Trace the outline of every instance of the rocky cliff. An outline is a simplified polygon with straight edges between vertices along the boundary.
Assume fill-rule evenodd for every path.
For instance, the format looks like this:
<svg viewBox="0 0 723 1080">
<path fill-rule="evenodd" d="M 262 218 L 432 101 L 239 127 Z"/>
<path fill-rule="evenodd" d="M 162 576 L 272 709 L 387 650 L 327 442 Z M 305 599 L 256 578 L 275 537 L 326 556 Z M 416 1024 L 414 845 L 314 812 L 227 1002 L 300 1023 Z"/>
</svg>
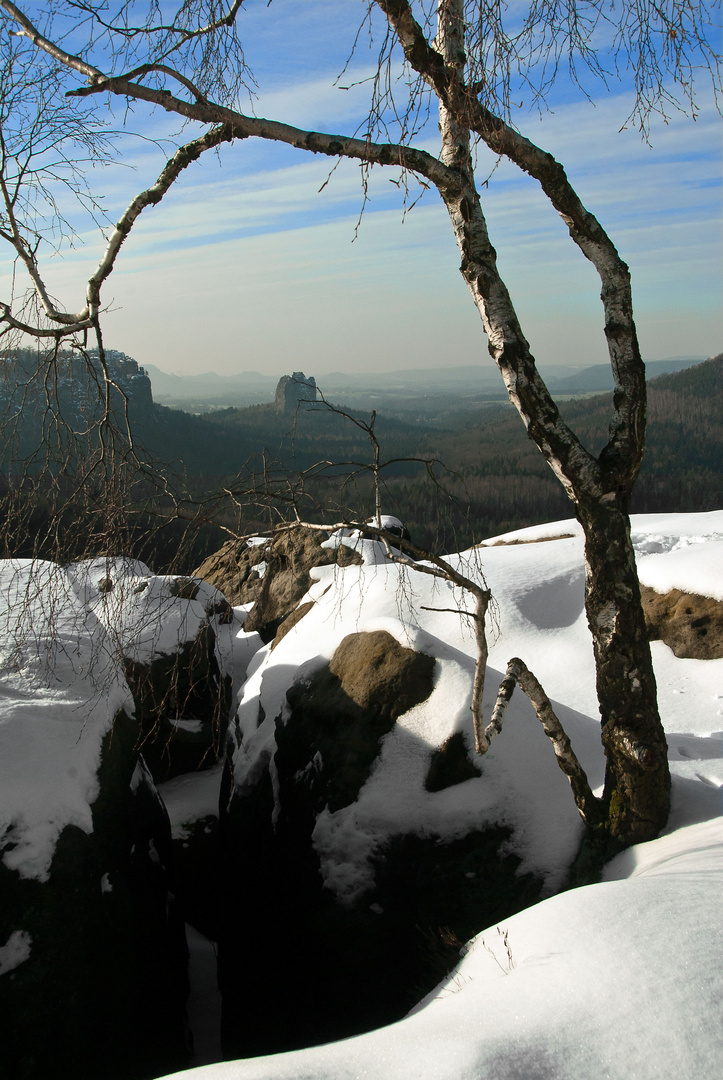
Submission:
<svg viewBox="0 0 723 1080">
<path fill-rule="evenodd" d="M 306 377 L 303 372 L 295 372 L 290 376 L 284 376 L 280 379 L 275 392 L 275 406 L 278 411 L 289 413 L 295 412 L 300 402 L 315 402 L 317 395 L 317 388 L 314 376 Z"/>
</svg>

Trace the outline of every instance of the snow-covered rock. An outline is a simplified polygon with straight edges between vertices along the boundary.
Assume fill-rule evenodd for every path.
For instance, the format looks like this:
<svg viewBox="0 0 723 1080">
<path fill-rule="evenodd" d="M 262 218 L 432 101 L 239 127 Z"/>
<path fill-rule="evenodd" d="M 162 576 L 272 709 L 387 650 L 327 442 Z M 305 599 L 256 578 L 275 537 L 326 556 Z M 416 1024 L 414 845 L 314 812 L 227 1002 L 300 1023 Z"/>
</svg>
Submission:
<svg viewBox="0 0 723 1080">
<path fill-rule="evenodd" d="M 170 716 L 181 726 L 188 703 L 199 710 L 192 722 L 211 726 L 207 717 L 228 709 L 220 670 L 233 667 L 229 622 L 214 613 L 222 598 L 206 583 L 153 577 L 146 566 L 126 560 L 100 560 L 62 567 L 46 562 L 13 560 L 0 563 L 0 1006 L 5 1032 L 0 1060 L 8 1075 L 95 1077 L 101 1074 L 124 1080 L 188 1063 L 188 1048 L 184 1017 L 186 944 L 174 897 L 169 820 L 140 749 Z M 171 714 L 167 692 L 153 715 L 143 694 L 142 670 L 155 688 L 160 665 L 176 698 Z M 203 661 L 185 662 L 201 641 Z M 135 675 L 136 702 L 125 675 Z"/>
<path fill-rule="evenodd" d="M 723 660 L 678 659 L 661 640 L 652 649 L 673 777 L 671 819 L 660 839 L 625 852 L 608 866 L 602 883 L 552 895 L 526 910 L 499 919 L 480 906 L 478 932 L 459 955 L 448 977 L 403 1021 L 350 1039 L 286 1054 L 228 1062 L 185 1073 L 186 1080 L 292 1080 L 349 1077 L 490 1080 L 524 1077 L 650 1080 L 684 1075 L 709 1080 L 718 1077 L 723 1053 L 719 1006 L 723 991 L 721 886 L 723 882 Z M 514 696 L 503 731 L 481 763 L 481 775 L 435 791 L 428 781 L 435 752 L 461 734 L 466 758 L 474 640 L 460 611 L 466 600 L 457 590 L 388 565 L 375 542 L 341 536 L 331 543 L 353 541 L 365 565 L 314 569 L 316 581 L 302 601 L 315 604 L 274 650 L 263 648 L 252 662 L 233 730 L 233 786 L 225 788 L 224 803 L 255 790 L 249 814 L 272 845 L 284 822 L 284 772 L 276 764 L 297 696 L 323 672 L 346 635 L 387 632 L 401 645 L 436 659 L 433 694 L 397 718 L 355 800 L 314 813 L 311 854 L 280 881 L 275 905 L 277 949 L 253 951 L 252 995 L 283 988 L 284 955 L 303 951 L 299 927 L 283 919 L 293 901 L 294 873 L 302 883 L 313 872 L 323 881 L 326 906 L 319 920 L 330 923 L 355 910 L 348 932 L 381 914 L 376 892 L 386 885 L 380 855 L 400 834 L 455 843 L 484 822 L 510 830 L 505 849 L 552 894 L 561 887 L 581 833 L 568 787 L 528 703 Z M 604 770 L 590 636 L 584 615 L 582 538 L 576 521 L 563 521 L 495 538 L 477 554 L 496 601 L 486 693 L 486 714 L 509 657 L 521 655 L 544 684 L 594 787 L 601 785 Z M 642 582 L 660 590 L 673 588 L 714 597 L 723 596 L 723 564 L 715 555 L 723 536 L 723 514 L 634 516 L 632 528 Z M 237 935 L 253 944 L 264 920 L 246 910 Z M 369 993 L 382 994 L 398 958 L 390 942 L 386 967 Z M 323 770 L 322 751 L 295 775 L 299 785 Z M 237 998 L 238 1022 L 254 1022 L 256 1011 Z M 449 557 L 474 570 L 473 552 Z M 311 947 L 305 953 L 311 979 L 317 957 Z M 303 1007 L 305 984 L 295 984 L 297 1009 Z M 269 1006 L 272 1023 L 286 1024 L 286 1018 Z"/>
<path fill-rule="evenodd" d="M 229 541 L 217 552 L 207 558 L 195 572 L 196 577 L 201 578 L 221 591 L 231 603 L 241 605 L 254 604 L 245 622 L 245 630 L 258 632 L 265 642 L 271 641 L 294 611 L 298 620 L 299 601 L 304 597 L 312 582 L 311 572 L 316 566 L 361 561 L 349 546 L 329 547 L 324 544 L 326 532 L 299 526 L 282 532 L 272 539 L 254 538 L 250 541 Z M 290 628 L 285 624 L 281 637 Z"/>
<path fill-rule="evenodd" d="M 227 1053 L 247 1054 L 271 1046 L 287 1048 L 360 1030 L 399 1018 L 454 962 L 459 944 L 491 919 L 501 918 L 560 888 L 580 842 L 583 827 L 545 735 L 523 701 L 513 700 L 505 738 L 499 741 L 493 764 L 471 760 L 472 733 L 469 707 L 474 668 L 474 639 L 467 620 L 456 613 L 469 602 L 460 591 L 419 571 L 388 562 L 382 542 L 340 533 L 325 543 L 330 550 L 350 545 L 364 563 L 314 567 L 312 588 L 299 599 L 307 614 L 281 640 L 259 652 L 253 661 L 230 737 L 231 782 L 222 799 L 222 829 L 227 886 L 220 948 Z M 388 686 L 374 680 L 394 652 L 425 661 L 432 679 L 424 693 L 404 701 L 412 677 L 390 665 Z M 283 972 L 282 978 L 257 976 L 250 996 L 240 975 L 248 962 L 254 970 Z M 504 668 L 490 674 L 486 704 L 489 712 Z M 451 557 L 475 574 L 475 553 Z M 258 931 L 251 941 L 244 929 L 252 919 Z"/>
<path fill-rule="evenodd" d="M 179 1074 L 185 1080 L 357 1080 L 530 1080 L 677 1080 L 681 1076 L 718 1080 L 723 1053 L 720 1008 L 723 987 L 721 898 L 723 886 L 723 833 L 720 817 L 682 828 L 625 854 L 609 866 L 605 882 L 557 895 L 476 935 L 448 979 L 405 1020 L 365 1035 L 294 1053 L 217 1064 Z"/>
<path fill-rule="evenodd" d="M 439 928 L 444 910 L 468 888 L 475 920 L 463 949 L 448 935 L 449 974 L 405 1018 L 375 1031 L 291 1053 L 219 1064 L 175 1074 L 184 1080 L 330 1080 L 363 1076 L 378 1080 L 509 1080 L 513 1077 L 588 1080 L 717 1080 L 723 1058 L 721 902 L 723 879 L 723 660 L 677 658 L 663 641 L 651 642 L 673 780 L 671 818 L 660 839 L 620 854 L 599 884 L 559 893 L 582 833 L 568 787 L 530 706 L 515 694 L 502 732 L 482 761 L 471 756 L 469 701 L 475 648 L 461 591 L 390 565 L 375 541 L 339 535 L 327 543 L 354 547 L 364 565 L 315 567 L 300 603 L 312 606 L 275 646 L 238 629 L 244 612 L 227 613 L 214 591 L 186 599 L 136 564 L 120 574 L 149 584 L 120 605 L 105 565 L 80 581 L 73 570 L 29 587 L 25 564 L 13 563 L 1 582 L 18 635 L 3 635 L 3 695 L 0 699 L 0 1015 L 10 1022 L 0 1058 L 19 1077 L 29 1064 L 44 1074 L 128 1079 L 137 1067 L 128 1057 L 161 1030 L 170 1031 L 183 974 L 164 951 L 173 938 L 164 870 L 168 841 L 150 777 L 137 762 L 122 651 L 135 643 L 144 663 L 175 626 L 194 638 L 205 617 L 214 622 L 216 663 L 242 686 L 222 788 L 225 827 L 243 804 L 246 837 L 261 836 L 255 851 L 271 877 L 267 909 L 232 902 L 249 885 L 248 863 L 226 860 L 227 893 L 222 915 L 237 948 L 221 953 L 221 975 L 244 989 L 226 1000 L 227 1052 L 242 1024 L 253 1028 L 267 1001 L 265 1022 L 285 1026 L 316 992 L 320 935 L 345 943 L 350 966 L 326 969 L 344 1011 L 353 1007 L 353 980 L 380 1003 L 395 978 L 412 903 Z M 477 574 L 476 558 L 496 598 L 485 703 L 487 715 L 509 657 L 521 655 L 545 686 L 594 787 L 602 783 L 603 765 L 590 638 L 584 615 L 582 541 L 577 523 L 567 520 L 507 535 L 449 559 Z M 334 738 L 303 756 L 301 734 L 341 642 L 356 635 L 387 639 L 432 661 L 432 692 L 398 714 L 380 741 L 373 763 L 340 791 L 327 783 Z M 641 580 L 652 588 L 723 598 L 723 514 L 634 516 L 632 527 Z M 503 838 L 515 885 L 533 880 L 543 900 L 525 910 L 497 915 L 481 892 L 479 865 L 440 862 L 431 878 L 426 848 L 462 854 L 482 828 Z M 213 815 L 219 769 L 164 784 L 178 844 Z M 310 841 L 282 875 L 270 853 L 292 824 Z M 165 994 L 151 978 L 136 1001 L 126 974 L 145 966 L 175 972 Z M 147 888 L 142 904 L 163 929 L 140 938 L 128 880 Z M 322 898 L 315 925 L 293 921 L 294 897 L 305 889 Z M 396 902 L 389 933 L 365 948 Z M 329 1038 L 320 1010 L 317 1031 L 304 1031 L 309 1043 Z M 108 936 L 97 958 L 88 947 L 99 927 Z M 180 606 L 145 635 L 144 619 Z M 114 763 L 107 786 L 102 763 L 112 738 Z M 286 960 L 293 954 L 299 976 L 286 983 Z M 166 1060 L 154 1067 L 155 1076 L 183 1066 Z M 119 1018 L 128 1044 L 113 1042 Z"/>
</svg>

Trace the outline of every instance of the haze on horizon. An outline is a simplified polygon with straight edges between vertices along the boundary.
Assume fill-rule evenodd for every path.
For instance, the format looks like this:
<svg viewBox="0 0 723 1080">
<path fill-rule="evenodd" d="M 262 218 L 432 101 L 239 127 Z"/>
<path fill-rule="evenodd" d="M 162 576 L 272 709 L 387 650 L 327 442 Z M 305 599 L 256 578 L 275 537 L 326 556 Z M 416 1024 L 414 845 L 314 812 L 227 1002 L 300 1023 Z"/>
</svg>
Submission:
<svg viewBox="0 0 723 1080">
<path fill-rule="evenodd" d="M 459 271 L 459 256 L 441 199 L 431 190 L 406 214 L 393 171 L 372 170 L 364 214 L 357 230 L 363 200 L 358 164 L 315 156 L 275 144 L 247 140 L 208 155 L 188 169 L 159 206 L 142 214 L 105 290 L 105 344 L 169 373 L 310 372 L 407 370 L 491 363 L 480 321 Z M 594 106 L 579 91 L 560 81 L 543 116 L 520 110 L 518 128 L 561 161 L 588 208 L 599 217 L 631 269 L 636 319 L 644 358 L 715 354 L 723 343 L 720 119 L 709 89 L 701 82 L 698 121 L 677 113 L 653 121 L 649 146 L 623 125 L 632 101 L 627 85 L 594 89 Z M 525 333 L 540 365 L 589 366 L 607 361 L 597 275 L 570 241 L 564 225 L 529 178 L 480 149 L 478 176 L 490 180 L 482 195 L 491 236 Z M 376 52 L 363 41 L 340 85 L 336 84 L 366 5 L 315 0 L 284 0 L 268 8 L 265 0 L 253 0 L 241 11 L 246 57 L 260 84 L 256 101 L 239 107 L 301 127 L 352 134 L 364 122 Z M 121 136 L 118 144 L 124 168 L 106 168 L 98 178 L 109 218 L 115 221 L 136 192 L 152 184 L 179 136 L 177 119 L 136 108 L 131 120 L 143 138 Z M 51 274 L 52 292 L 74 310 L 103 247 L 99 231 L 83 226 L 78 247 L 66 250 Z M 413 144 L 437 152 L 436 114 Z M 179 137 L 184 142 L 200 128 L 190 123 Z M 412 179 L 410 202 L 420 194 Z"/>
</svg>

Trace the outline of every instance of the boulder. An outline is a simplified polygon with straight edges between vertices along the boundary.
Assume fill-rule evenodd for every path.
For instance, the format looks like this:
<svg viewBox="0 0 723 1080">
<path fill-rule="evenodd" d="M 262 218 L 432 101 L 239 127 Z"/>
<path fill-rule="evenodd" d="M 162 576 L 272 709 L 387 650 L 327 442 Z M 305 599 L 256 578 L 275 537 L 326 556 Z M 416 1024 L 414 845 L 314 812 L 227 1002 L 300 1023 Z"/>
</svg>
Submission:
<svg viewBox="0 0 723 1080">
<path fill-rule="evenodd" d="M 646 586 L 641 586 L 641 594 L 649 640 L 663 640 L 677 657 L 708 660 L 723 658 L 723 602 L 713 598 L 683 592 L 677 589 L 661 594 Z"/>
<path fill-rule="evenodd" d="M 214 587 L 234 606 L 246 605 L 256 600 L 261 589 L 262 579 L 261 574 L 265 568 L 268 541 L 263 540 L 258 543 L 252 543 L 242 540 L 229 540 L 220 549 L 209 556 L 194 571 L 193 577 L 202 579 Z M 261 573 L 258 568 L 261 563 Z"/>
<path fill-rule="evenodd" d="M 145 663 L 124 657 L 124 672 L 135 701 L 135 714 L 139 729 L 139 745 L 155 780 L 161 782 L 178 775 L 215 764 L 221 751 L 231 705 L 231 679 L 221 672 L 215 652 L 215 637 L 212 625 L 205 621 L 192 641 L 180 643 L 175 652 L 155 656 Z"/>
<path fill-rule="evenodd" d="M 194 573 L 194 577 L 203 579 L 222 593 L 233 604 L 255 603 L 244 623 L 244 631 L 257 631 L 266 643 L 273 640 L 282 624 L 297 607 L 312 583 L 313 567 L 335 564 L 342 566 L 361 563 L 361 556 L 346 544 L 329 549 L 321 546 L 329 534 L 300 526 L 285 530 L 267 541 L 250 545 L 245 541 L 231 541 L 201 564 Z"/>
<path fill-rule="evenodd" d="M 286 694 L 291 710 L 286 723 L 277 725 L 275 762 L 280 782 L 292 789 L 297 775 L 309 766 L 309 748 L 314 747 L 316 764 L 312 777 L 307 775 L 302 785 L 304 802 L 309 802 L 312 791 L 318 792 L 317 807 L 320 812 L 327 804 L 331 813 L 355 801 L 379 753 L 382 738 L 391 730 L 397 718 L 430 695 L 433 688 L 434 657 L 403 648 L 386 630 L 348 635 L 341 641 L 328 665 L 314 675 L 309 682 L 292 685 Z"/>
<path fill-rule="evenodd" d="M 219 636 L 234 633 L 234 614 L 223 595 L 203 581 L 191 577 L 155 576 L 142 564 L 124 560 L 98 560 L 75 564 L 69 568 L 77 593 L 107 628 L 133 696 L 139 746 L 156 782 L 164 781 L 181 773 L 213 765 L 219 757 L 231 707 L 231 676 L 219 651 Z"/>
<path fill-rule="evenodd" d="M 400 819 L 396 829 L 385 820 L 378 833 L 367 823 L 354 825 L 355 809 L 362 793 L 382 771 L 385 742 L 408 712 L 431 700 L 439 665 L 433 656 L 401 645 L 387 630 L 375 630 L 344 635 L 329 661 L 309 674 L 289 669 L 284 704 L 277 715 L 268 715 L 259 697 L 256 725 L 248 722 L 249 741 L 233 726 L 222 794 L 220 831 L 223 866 L 223 900 L 219 944 L 219 974 L 224 1003 L 224 1052 L 230 1057 L 264 1054 L 342 1038 L 398 1020 L 458 961 L 460 943 L 486 924 L 534 902 L 540 895 L 541 880 L 519 871 L 520 859 L 508 849 L 511 829 L 474 819 L 449 836 L 444 829 L 416 832 Z M 461 732 L 442 746 L 427 748 L 423 776 L 431 775 L 430 792 L 450 788 L 480 774 L 470 760 L 467 734 Z M 343 851 L 325 862 L 323 847 L 331 842 Z M 347 827 L 338 843 L 329 833 Z M 394 812 L 384 801 L 381 818 Z M 275 671 L 287 670 L 279 659 Z"/>
</svg>

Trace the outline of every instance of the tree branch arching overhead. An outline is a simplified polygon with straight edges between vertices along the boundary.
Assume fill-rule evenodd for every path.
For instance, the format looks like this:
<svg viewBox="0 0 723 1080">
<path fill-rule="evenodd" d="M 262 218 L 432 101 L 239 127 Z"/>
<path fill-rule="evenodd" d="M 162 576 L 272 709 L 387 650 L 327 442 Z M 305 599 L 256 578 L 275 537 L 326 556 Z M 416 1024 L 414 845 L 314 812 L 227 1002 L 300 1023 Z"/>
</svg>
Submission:
<svg viewBox="0 0 723 1080">
<path fill-rule="evenodd" d="M 629 270 L 596 217 L 583 205 L 560 163 L 517 131 L 508 118 L 513 74 L 521 73 L 534 101 L 540 101 L 563 60 L 580 86 L 585 69 L 603 81 L 615 77 L 614 64 L 635 62 L 636 102 L 632 112 L 644 132 L 650 113 L 682 103 L 695 110 L 693 74 L 697 62 L 712 76 L 714 92 L 720 91 L 719 57 L 707 41 L 712 8 L 682 0 L 660 5 L 594 0 L 532 0 L 510 23 L 502 0 L 446 0 L 413 4 L 405 0 L 378 0 L 362 5 L 362 13 L 384 15 L 383 63 L 389 59 L 398 39 L 409 72 L 407 111 L 396 109 L 401 142 L 375 142 L 374 130 L 388 130 L 380 107 L 397 103 L 376 85 L 368 137 L 307 131 L 239 112 L 235 90 L 251 83 L 238 35 L 238 18 L 244 5 L 192 0 L 179 6 L 173 17 L 132 19 L 141 5 L 120 5 L 114 12 L 91 0 L 69 6 L 89 25 L 88 56 L 100 41 L 108 71 L 64 49 L 9 0 L 0 0 L 6 15 L 46 58 L 87 81 L 70 92 L 77 98 L 111 97 L 153 105 L 211 128 L 197 142 L 230 141 L 258 137 L 310 151 L 415 172 L 434 184 L 446 205 L 461 255 L 461 270 L 482 319 L 491 351 L 524 423 L 572 501 L 586 536 L 586 609 L 594 644 L 603 737 L 608 767 L 598 834 L 609 847 L 654 837 L 667 818 L 669 784 L 665 740 L 656 705 L 655 682 L 646 637 L 629 528 L 628 499 L 642 460 L 645 435 L 645 373 L 636 336 Z M 608 443 L 597 457 L 590 454 L 563 420 L 538 370 L 497 264 L 475 179 L 473 141 L 478 138 L 536 179 L 573 241 L 600 274 L 605 331 L 615 387 Z M 442 138 L 440 159 L 407 143 L 423 85 L 438 105 Z M 88 318 L 97 318 L 101 287 L 135 218 L 160 190 L 157 184 L 132 202 L 88 291 Z M 607 71 L 592 38 L 603 29 L 613 39 Z M 186 166 L 179 163 L 175 175 L 169 162 L 168 183 Z"/>
</svg>

